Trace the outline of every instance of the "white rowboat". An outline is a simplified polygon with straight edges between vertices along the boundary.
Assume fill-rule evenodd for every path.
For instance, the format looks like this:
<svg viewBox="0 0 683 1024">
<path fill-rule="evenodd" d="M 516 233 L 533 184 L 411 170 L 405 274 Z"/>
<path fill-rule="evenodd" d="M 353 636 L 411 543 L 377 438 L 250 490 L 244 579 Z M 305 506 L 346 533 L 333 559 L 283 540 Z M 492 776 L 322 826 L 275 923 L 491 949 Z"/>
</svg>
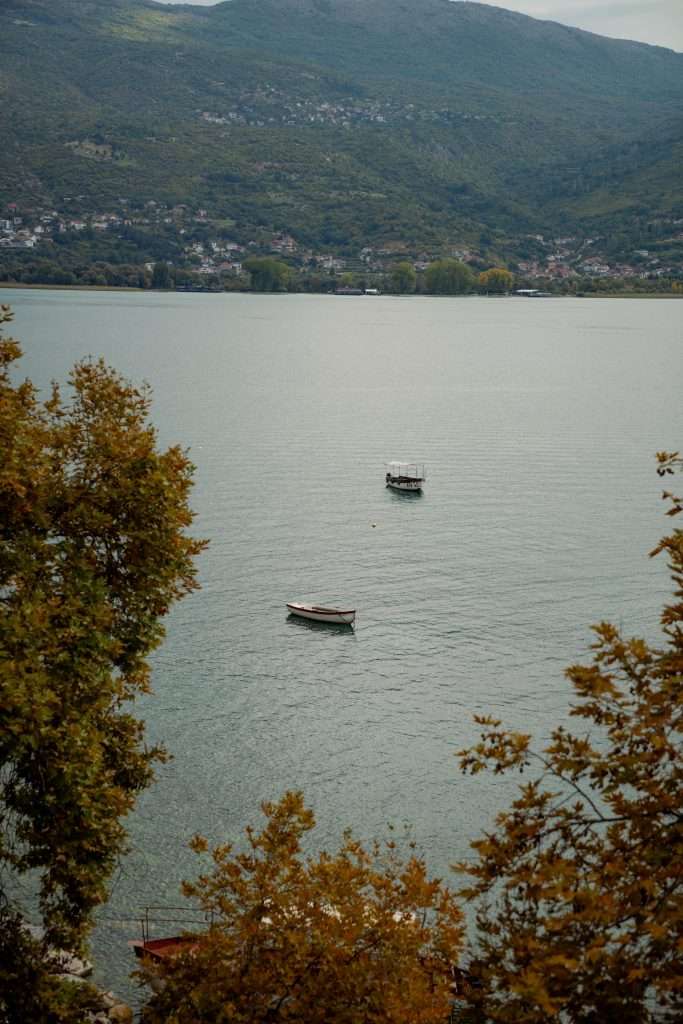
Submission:
<svg viewBox="0 0 683 1024">
<path fill-rule="evenodd" d="M 336 624 L 341 624 L 352 625 L 355 619 L 356 614 L 355 609 L 351 610 L 344 610 L 333 608 L 325 608 L 310 604 L 295 602 L 287 603 L 287 609 L 291 614 L 314 621 Z"/>
</svg>

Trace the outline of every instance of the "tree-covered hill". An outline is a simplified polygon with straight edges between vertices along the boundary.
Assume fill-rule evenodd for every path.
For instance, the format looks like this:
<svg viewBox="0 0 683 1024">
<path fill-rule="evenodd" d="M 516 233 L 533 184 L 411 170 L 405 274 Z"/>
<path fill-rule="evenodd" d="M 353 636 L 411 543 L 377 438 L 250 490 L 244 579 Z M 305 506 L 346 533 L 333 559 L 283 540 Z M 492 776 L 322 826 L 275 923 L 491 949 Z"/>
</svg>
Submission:
<svg viewBox="0 0 683 1024">
<path fill-rule="evenodd" d="M 478 239 L 483 230 L 500 236 L 609 217 L 630 217 L 635 205 L 655 215 L 680 209 L 679 163 L 666 152 L 683 99 L 683 55 L 663 48 L 613 40 L 481 4 L 443 0 L 234 0 L 214 6 L 166 6 L 146 0 L 4 0 L 0 103 L 0 201 L 59 208 L 66 195 L 83 210 L 100 210 L 124 197 L 134 203 L 187 204 L 249 231 L 288 230 L 304 244 L 348 247 L 398 240 L 426 246 Z M 626 159 L 614 171 L 619 150 L 639 153 L 635 170 Z"/>
</svg>

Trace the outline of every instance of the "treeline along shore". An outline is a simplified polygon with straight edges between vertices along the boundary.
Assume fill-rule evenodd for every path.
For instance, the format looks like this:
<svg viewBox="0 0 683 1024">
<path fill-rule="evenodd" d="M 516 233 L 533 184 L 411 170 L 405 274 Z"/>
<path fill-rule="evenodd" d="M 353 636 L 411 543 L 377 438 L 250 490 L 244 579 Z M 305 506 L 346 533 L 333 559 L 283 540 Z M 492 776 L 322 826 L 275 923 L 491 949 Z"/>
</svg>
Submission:
<svg viewBox="0 0 683 1024">
<path fill-rule="evenodd" d="M 0 288 L 153 291 L 205 293 L 303 293 L 351 296 L 387 294 L 404 296 L 443 295 L 550 297 L 557 296 L 642 298 L 683 297 L 683 282 L 675 277 L 647 276 L 626 279 L 615 277 L 574 277 L 557 280 L 515 274 L 503 267 L 492 267 L 478 272 L 463 262 L 450 259 L 436 260 L 424 270 L 416 270 L 410 261 L 401 261 L 389 265 L 385 271 L 369 273 L 355 271 L 319 273 L 300 270 L 281 261 L 268 258 L 255 258 L 246 261 L 238 274 L 195 274 L 162 262 L 140 269 L 113 268 L 105 264 L 85 269 L 79 274 L 31 266 L 14 272 L 0 271 Z"/>
</svg>

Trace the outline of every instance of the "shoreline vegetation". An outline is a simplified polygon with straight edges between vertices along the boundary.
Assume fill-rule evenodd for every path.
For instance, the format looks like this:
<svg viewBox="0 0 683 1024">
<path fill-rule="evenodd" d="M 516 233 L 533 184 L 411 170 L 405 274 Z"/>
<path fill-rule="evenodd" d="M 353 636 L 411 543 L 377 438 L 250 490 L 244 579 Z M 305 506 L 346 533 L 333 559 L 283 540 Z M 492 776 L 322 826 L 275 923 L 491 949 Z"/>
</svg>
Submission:
<svg viewBox="0 0 683 1024">
<path fill-rule="evenodd" d="M 116 289 L 162 292 L 222 293 L 331 294 L 348 297 L 386 295 L 500 296 L 511 295 L 529 298 L 564 296 L 600 296 L 683 295 L 683 282 L 672 276 L 644 276 L 625 279 L 607 275 L 565 277 L 561 279 L 514 272 L 503 264 L 483 266 L 451 257 L 441 257 L 421 266 L 407 258 L 388 264 L 380 270 L 339 271 L 331 268 L 323 272 L 315 272 L 275 257 L 251 255 L 240 262 L 238 271 L 204 273 L 192 272 L 163 259 L 126 275 L 106 264 L 95 277 L 88 271 L 67 274 L 38 267 L 31 274 L 0 272 L 0 287 L 30 287 Z"/>
<path fill-rule="evenodd" d="M 284 295 L 321 294 L 339 297 L 356 297 L 373 298 L 379 296 L 414 298 L 454 297 L 465 298 L 526 298 L 530 296 L 518 295 L 513 292 L 491 293 L 471 292 L 450 294 L 425 292 L 400 293 L 389 290 L 367 295 L 349 295 L 340 291 L 274 290 L 270 292 L 264 292 L 254 288 L 229 289 L 213 288 L 202 289 L 174 288 L 155 289 L 127 286 L 88 284 L 64 284 L 11 282 L 1 281 L 0 289 L 25 290 L 40 291 L 44 290 L 74 292 L 148 292 L 172 294 L 209 294 L 214 295 L 237 294 L 275 294 Z M 683 299 L 683 291 L 613 291 L 605 290 L 582 292 L 554 291 L 537 297 L 550 298 Z"/>
</svg>

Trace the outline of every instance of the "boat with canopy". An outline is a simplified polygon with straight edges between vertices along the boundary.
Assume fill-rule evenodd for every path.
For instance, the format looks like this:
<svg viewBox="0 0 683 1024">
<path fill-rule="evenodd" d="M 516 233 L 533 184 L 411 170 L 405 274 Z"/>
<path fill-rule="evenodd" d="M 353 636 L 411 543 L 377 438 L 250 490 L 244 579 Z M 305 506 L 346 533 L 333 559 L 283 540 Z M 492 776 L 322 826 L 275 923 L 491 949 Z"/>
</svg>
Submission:
<svg viewBox="0 0 683 1024">
<path fill-rule="evenodd" d="M 421 491 L 426 478 L 426 474 L 424 464 L 412 462 L 405 462 L 393 461 L 386 464 L 387 470 L 385 478 L 386 486 L 403 491 Z"/>
</svg>

